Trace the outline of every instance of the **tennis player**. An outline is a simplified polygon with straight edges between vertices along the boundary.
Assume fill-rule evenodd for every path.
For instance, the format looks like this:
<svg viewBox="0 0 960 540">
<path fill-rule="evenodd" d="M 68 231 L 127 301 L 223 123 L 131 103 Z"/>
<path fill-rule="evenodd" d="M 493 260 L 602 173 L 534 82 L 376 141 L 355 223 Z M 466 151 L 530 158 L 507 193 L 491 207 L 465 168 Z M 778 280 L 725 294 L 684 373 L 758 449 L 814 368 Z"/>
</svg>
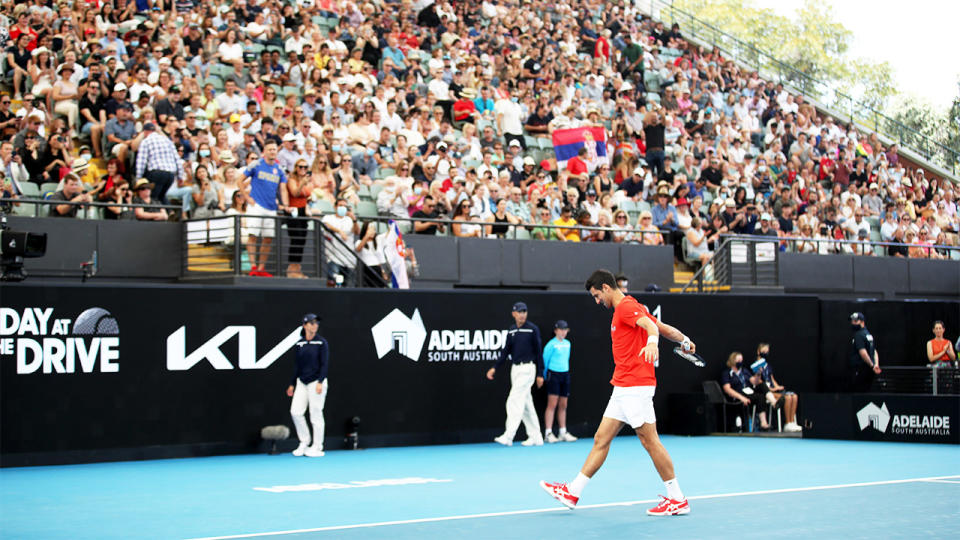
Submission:
<svg viewBox="0 0 960 540">
<path fill-rule="evenodd" d="M 594 439 L 594 444 L 581 470 L 571 484 L 539 482 L 545 491 L 570 509 L 575 507 L 587 483 L 603 464 L 613 440 L 625 422 L 633 428 L 650 457 L 665 486 L 667 494 L 657 505 L 646 512 L 650 515 L 661 516 L 688 514 L 690 507 L 679 486 L 671 458 L 658 438 L 653 404 L 656 382 L 654 365 L 658 358 L 659 338 L 661 334 L 672 341 L 682 343 L 685 350 L 695 353 L 695 344 L 681 332 L 672 326 L 661 323 L 633 298 L 622 293 L 613 274 L 605 270 L 596 270 L 586 282 L 585 287 L 597 303 L 614 310 L 611 326 L 612 346 L 615 368 L 612 384 L 613 391 Z"/>
</svg>

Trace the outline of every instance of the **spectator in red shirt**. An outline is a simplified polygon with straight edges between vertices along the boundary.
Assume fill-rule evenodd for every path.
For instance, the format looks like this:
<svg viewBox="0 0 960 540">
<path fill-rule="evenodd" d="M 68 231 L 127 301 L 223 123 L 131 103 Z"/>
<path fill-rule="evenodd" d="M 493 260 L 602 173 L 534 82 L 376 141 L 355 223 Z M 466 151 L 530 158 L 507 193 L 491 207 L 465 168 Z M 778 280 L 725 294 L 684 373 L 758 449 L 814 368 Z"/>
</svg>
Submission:
<svg viewBox="0 0 960 540">
<path fill-rule="evenodd" d="M 594 50 L 594 58 L 602 58 L 604 62 L 608 64 L 610 61 L 610 45 L 609 38 L 611 34 L 610 29 L 604 29 L 596 42 Z"/>
<path fill-rule="evenodd" d="M 454 120 L 457 122 L 471 121 L 476 119 L 477 110 L 473 100 L 477 97 L 477 93 L 475 89 L 471 88 L 463 88 L 459 93 L 459 99 L 453 103 L 453 108 Z"/>
<path fill-rule="evenodd" d="M 587 178 L 588 174 L 588 168 L 584 159 L 587 154 L 587 151 L 585 147 L 581 147 L 578 151 L 577 156 L 574 157 L 568 160 L 566 165 L 567 171 L 570 177 L 578 179 L 581 178 Z"/>
</svg>

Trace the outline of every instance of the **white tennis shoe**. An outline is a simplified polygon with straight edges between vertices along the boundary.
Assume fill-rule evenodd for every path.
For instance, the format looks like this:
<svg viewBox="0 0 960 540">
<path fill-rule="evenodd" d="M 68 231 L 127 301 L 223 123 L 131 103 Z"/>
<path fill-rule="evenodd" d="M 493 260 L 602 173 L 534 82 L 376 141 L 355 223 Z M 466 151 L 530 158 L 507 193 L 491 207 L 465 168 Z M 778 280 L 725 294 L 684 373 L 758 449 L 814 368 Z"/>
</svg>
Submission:
<svg viewBox="0 0 960 540">
<path fill-rule="evenodd" d="M 543 437 L 530 437 L 522 442 L 521 445 L 525 447 L 536 446 L 543 446 L 544 442 Z"/>
<path fill-rule="evenodd" d="M 292 455 L 297 457 L 304 456 L 305 452 L 308 447 L 309 446 L 305 443 L 301 442 L 297 448 L 292 452 Z"/>
<path fill-rule="evenodd" d="M 559 440 L 566 442 L 573 442 L 578 440 L 579 439 L 568 432 L 566 432 L 558 438 L 561 439 Z"/>
<path fill-rule="evenodd" d="M 513 442 L 511 439 L 509 439 L 505 434 L 499 436 L 494 439 L 494 442 L 498 443 L 505 446 L 512 446 Z"/>
<path fill-rule="evenodd" d="M 322 457 L 325 455 L 323 449 L 311 446 L 305 450 L 304 455 L 308 457 Z"/>
<path fill-rule="evenodd" d="M 558 437 L 553 433 L 551 432 L 546 435 L 545 440 L 548 443 L 556 443 L 562 440 Z"/>
</svg>

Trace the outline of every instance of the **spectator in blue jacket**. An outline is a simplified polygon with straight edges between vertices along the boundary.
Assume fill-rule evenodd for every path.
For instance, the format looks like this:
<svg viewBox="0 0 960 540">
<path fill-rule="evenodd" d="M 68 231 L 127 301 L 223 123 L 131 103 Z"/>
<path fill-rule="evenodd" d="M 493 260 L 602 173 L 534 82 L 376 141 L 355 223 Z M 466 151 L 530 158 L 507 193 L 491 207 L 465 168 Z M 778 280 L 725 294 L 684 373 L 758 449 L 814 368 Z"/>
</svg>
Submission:
<svg viewBox="0 0 960 540">
<path fill-rule="evenodd" d="M 578 438 L 566 431 L 566 413 L 570 388 L 569 362 L 571 351 L 570 341 L 566 339 L 569 329 L 568 323 L 564 320 L 557 320 L 554 327 L 554 338 L 547 342 L 543 352 L 544 372 L 548 397 L 545 413 L 545 427 L 544 436 L 547 443 L 576 441 Z M 559 427 L 559 435 L 555 435 L 552 429 L 555 411 Z"/>
</svg>

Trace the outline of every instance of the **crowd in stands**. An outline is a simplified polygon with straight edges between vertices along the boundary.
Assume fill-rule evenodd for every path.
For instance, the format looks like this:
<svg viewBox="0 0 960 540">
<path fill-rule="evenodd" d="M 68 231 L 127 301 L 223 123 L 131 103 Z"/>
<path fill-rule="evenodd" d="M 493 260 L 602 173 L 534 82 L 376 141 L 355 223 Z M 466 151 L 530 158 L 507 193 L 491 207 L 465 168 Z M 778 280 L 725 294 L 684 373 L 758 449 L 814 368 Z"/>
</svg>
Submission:
<svg viewBox="0 0 960 540">
<path fill-rule="evenodd" d="M 254 220 L 273 215 L 329 215 L 346 243 L 359 241 L 362 218 L 390 216 L 409 220 L 412 233 L 481 237 L 527 236 L 546 240 L 682 245 L 687 261 L 707 261 L 725 233 L 778 237 L 784 248 L 802 252 L 875 254 L 871 244 L 823 242 L 830 239 L 894 242 L 886 251 L 895 256 L 949 258 L 958 241 L 958 185 L 905 165 L 896 146 L 823 114 L 803 98 L 740 68 L 721 53 L 689 43 L 678 28 L 653 21 L 628 2 L 487 0 L 483 2 L 304 0 L 163 1 L 35 0 L 22 3 L 6 2 L 5 92 L 0 100 L 0 152 L 4 197 L 28 197 L 49 185 L 53 200 L 116 203 L 101 210 L 104 218 L 165 220 L 243 214 Z M 588 147 L 558 168 L 549 137 L 554 131 L 585 126 L 604 128 L 608 159 L 596 159 Z M 76 216 L 77 204 L 51 207 L 51 215 Z M 174 203 L 176 208 L 127 207 L 132 203 Z M 451 226 L 427 219 L 457 219 Z"/>
</svg>

